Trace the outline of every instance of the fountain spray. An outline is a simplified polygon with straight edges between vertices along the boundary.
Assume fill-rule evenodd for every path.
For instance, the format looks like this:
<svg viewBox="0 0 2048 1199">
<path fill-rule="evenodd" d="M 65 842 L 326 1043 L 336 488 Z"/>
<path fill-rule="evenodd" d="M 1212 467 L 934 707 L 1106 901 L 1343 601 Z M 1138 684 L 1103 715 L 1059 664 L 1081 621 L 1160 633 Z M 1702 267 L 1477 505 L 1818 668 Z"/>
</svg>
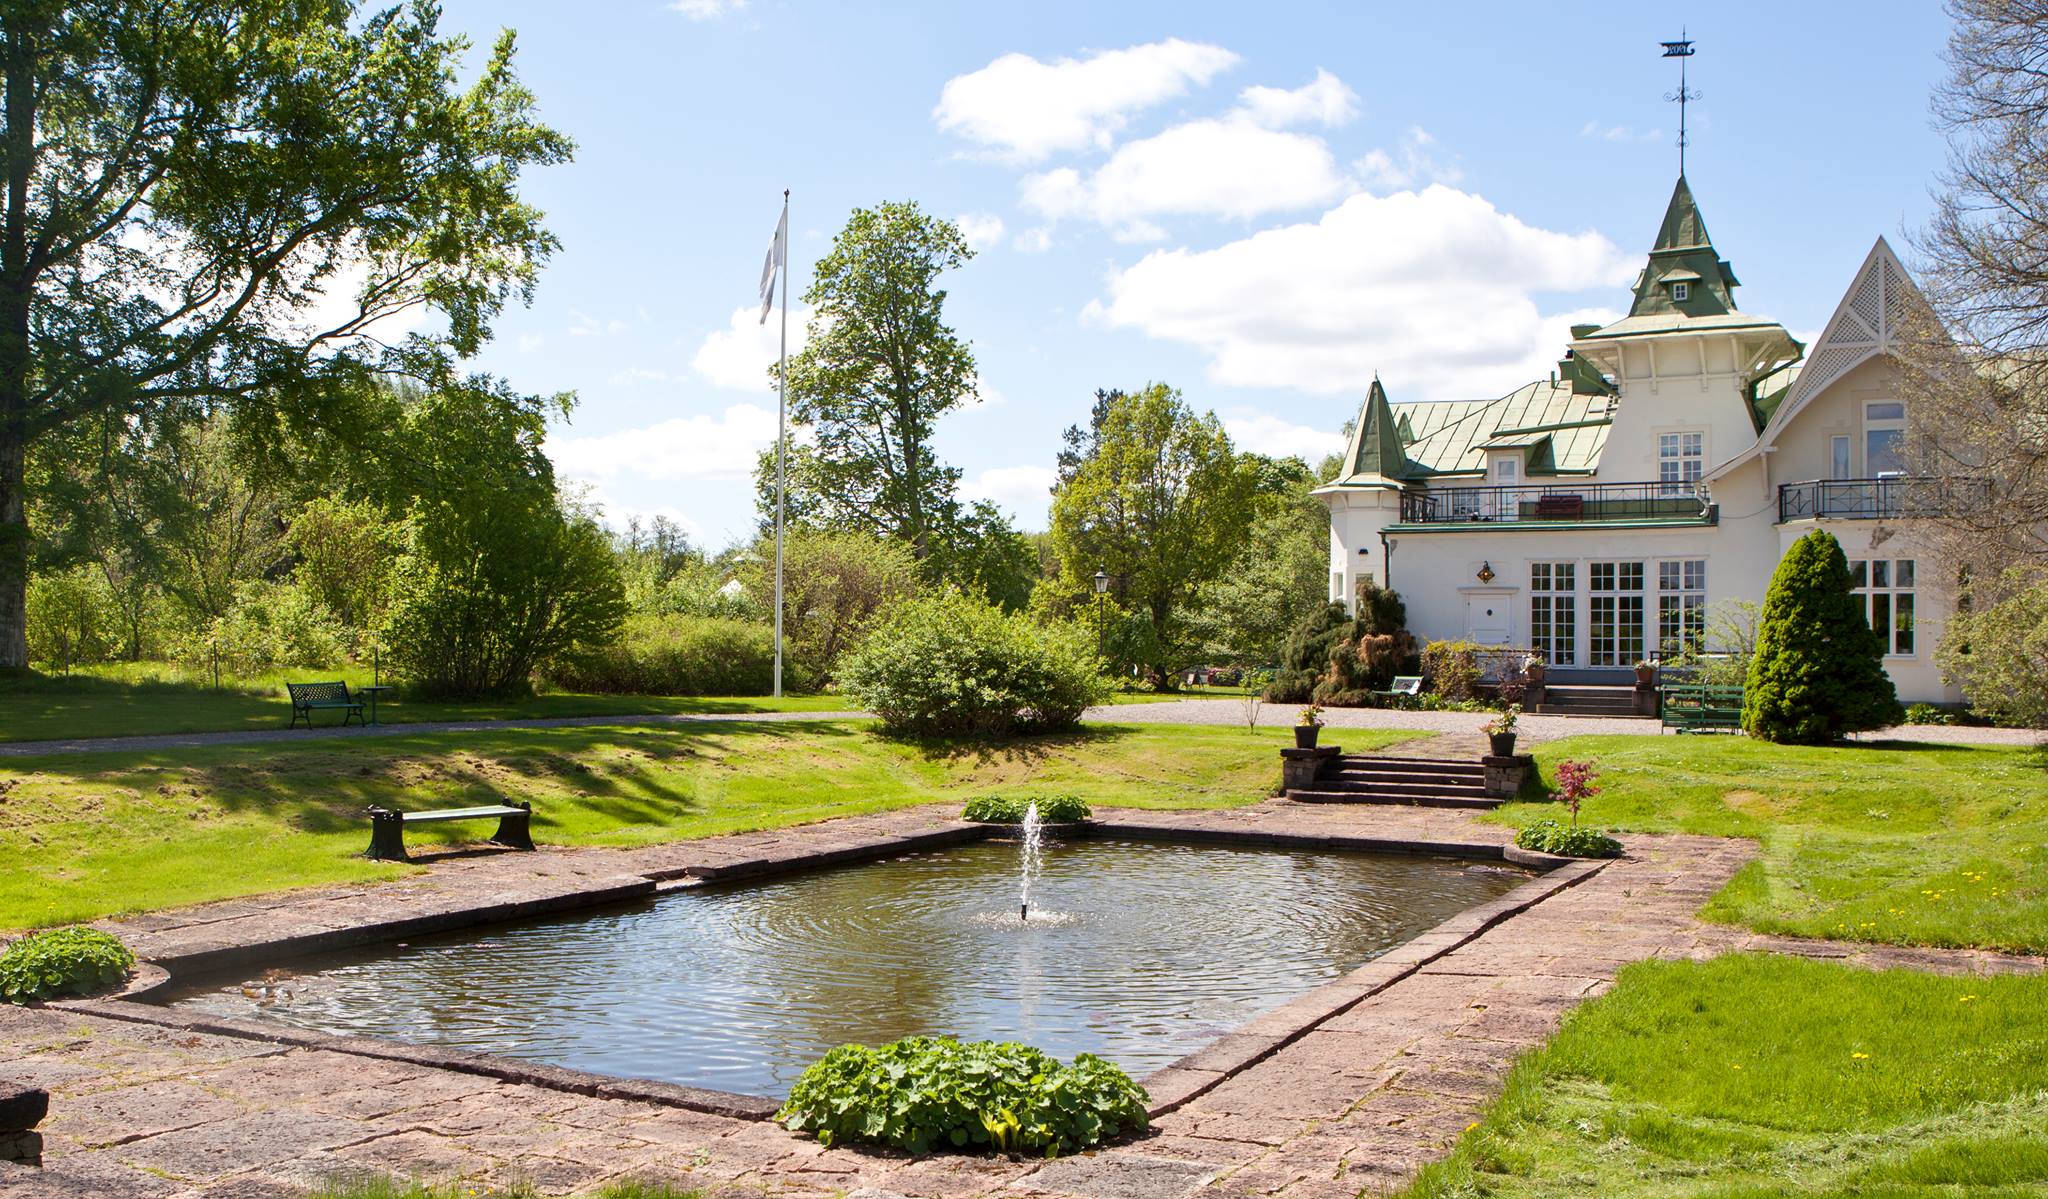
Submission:
<svg viewBox="0 0 2048 1199">
<path fill-rule="evenodd" d="M 1042 824 L 1035 801 L 1033 799 L 1027 806 L 1022 825 L 1020 908 L 1020 922 L 1028 922 L 1029 901 L 1031 885 L 1034 875 L 1040 871 L 1042 850 Z"/>
</svg>

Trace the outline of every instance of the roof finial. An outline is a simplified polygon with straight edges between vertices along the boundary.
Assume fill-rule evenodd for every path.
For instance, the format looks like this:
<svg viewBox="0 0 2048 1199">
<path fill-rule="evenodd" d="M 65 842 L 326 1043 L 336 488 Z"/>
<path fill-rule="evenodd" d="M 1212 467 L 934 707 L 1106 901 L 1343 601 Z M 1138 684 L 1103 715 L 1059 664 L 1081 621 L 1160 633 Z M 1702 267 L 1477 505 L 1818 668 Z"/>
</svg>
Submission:
<svg viewBox="0 0 2048 1199">
<path fill-rule="evenodd" d="M 1681 177 L 1685 176 L 1685 152 L 1688 144 L 1686 114 L 1686 107 L 1689 101 L 1702 98 L 1701 93 L 1687 89 L 1685 60 L 1695 53 L 1694 42 L 1686 37 L 1686 30 L 1682 27 L 1680 40 L 1663 42 L 1663 57 L 1678 57 L 1681 61 L 1681 84 L 1679 89 L 1666 95 L 1665 100 L 1679 104 L 1681 116 L 1677 144 L 1679 152 Z"/>
</svg>

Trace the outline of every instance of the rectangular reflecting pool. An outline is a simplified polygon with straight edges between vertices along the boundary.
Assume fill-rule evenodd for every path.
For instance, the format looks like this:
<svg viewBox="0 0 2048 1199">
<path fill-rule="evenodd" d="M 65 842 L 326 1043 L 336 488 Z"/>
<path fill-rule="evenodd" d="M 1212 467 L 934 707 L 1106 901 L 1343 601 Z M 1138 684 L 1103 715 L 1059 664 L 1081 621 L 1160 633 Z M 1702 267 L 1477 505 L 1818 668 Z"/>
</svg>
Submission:
<svg viewBox="0 0 2048 1199">
<path fill-rule="evenodd" d="M 183 985 L 163 1001 L 191 1012 L 500 1054 L 600 1072 L 779 1098 L 807 1065 L 836 1045 L 926 1034 L 1024 1041 L 1062 1057 L 1096 1052 L 1142 1077 L 1258 1014 L 1364 963 L 1466 908 L 1506 893 L 1529 876 L 1508 868 L 1413 856 L 1089 839 L 1047 846 L 1028 921 L 1019 921 L 1019 847 L 998 841 L 743 883 L 699 887 L 628 905 L 384 944 L 238 979 Z"/>
</svg>

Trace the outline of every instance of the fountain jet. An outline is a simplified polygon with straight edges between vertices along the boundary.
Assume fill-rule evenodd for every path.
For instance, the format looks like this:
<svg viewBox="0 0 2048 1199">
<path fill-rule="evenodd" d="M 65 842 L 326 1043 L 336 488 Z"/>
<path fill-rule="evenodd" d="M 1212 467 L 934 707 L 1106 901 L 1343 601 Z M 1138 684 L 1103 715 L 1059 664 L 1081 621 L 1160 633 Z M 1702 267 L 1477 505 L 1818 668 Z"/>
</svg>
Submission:
<svg viewBox="0 0 2048 1199">
<path fill-rule="evenodd" d="M 1040 871 L 1042 862 L 1042 826 L 1035 800 L 1027 804 L 1022 826 L 1020 904 L 1020 923 L 1027 923 L 1031 886 L 1034 876 Z"/>
</svg>

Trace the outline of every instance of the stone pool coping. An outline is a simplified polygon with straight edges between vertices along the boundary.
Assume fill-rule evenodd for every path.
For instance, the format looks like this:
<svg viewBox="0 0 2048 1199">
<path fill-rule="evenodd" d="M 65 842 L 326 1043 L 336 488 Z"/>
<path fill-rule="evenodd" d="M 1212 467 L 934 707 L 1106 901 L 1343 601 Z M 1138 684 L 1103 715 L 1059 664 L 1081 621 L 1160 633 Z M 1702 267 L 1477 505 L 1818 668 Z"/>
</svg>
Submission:
<svg viewBox="0 0 2048 1199">
<path fill-rule="evenodd" d="M 53 1002 L 49 1008 L 127 1022 L 432 1068 L 589 1097 L 630 1100 L 739 1119 L 770 1120 L 780 1103 L 765 1097 L 592 1072 L 480 1052 L 419 1045 L 386 1038 L 318 1033 L 259 1021 L 183 1016 L 149 1001 L 175 980 L 409 937 L 609 905 L 715 883 L 755 879 L 997 839 L 1014 833 L 1014 826 L 931 819 L 931 810 L 908 809 L 902 821 L 862 820 L 880 827 L 849 840 L 815 846 L 803 833 L 842 822 L 827 822 L 785 830 L 762 851 L 709 860 L 643 864 L 635 872 L 598 876 L 528 897 L 492 900 L 309 929 L 285 916 L 271 934 L 207 936 L 141 962 L 127 989 L 111 997 Z M 1399 854 L 1508 863 L 1542 872 L 1499 898 L 1465 909 L 1337 979 L 1288 1000 L 1143 1079 L 1155 1118 L 1170 1113 L 1309 1035 L 1317 1028 L 1502 923 L 1599 872 L 1608 862 L 1564 859 L 1517 849 L 1512 843 L 1334 832 L 1305 833 L 1237 824 L 1204 824 L 1200 812 L 1119 810 L 1066 831 L 1085 837 Z M 682 843 L 709 848 L 749 834 Z M 635 855 L 635 851 L 571 851 Z M 105 922 L 118 933 L 125 922 Z"/>
</svg>

